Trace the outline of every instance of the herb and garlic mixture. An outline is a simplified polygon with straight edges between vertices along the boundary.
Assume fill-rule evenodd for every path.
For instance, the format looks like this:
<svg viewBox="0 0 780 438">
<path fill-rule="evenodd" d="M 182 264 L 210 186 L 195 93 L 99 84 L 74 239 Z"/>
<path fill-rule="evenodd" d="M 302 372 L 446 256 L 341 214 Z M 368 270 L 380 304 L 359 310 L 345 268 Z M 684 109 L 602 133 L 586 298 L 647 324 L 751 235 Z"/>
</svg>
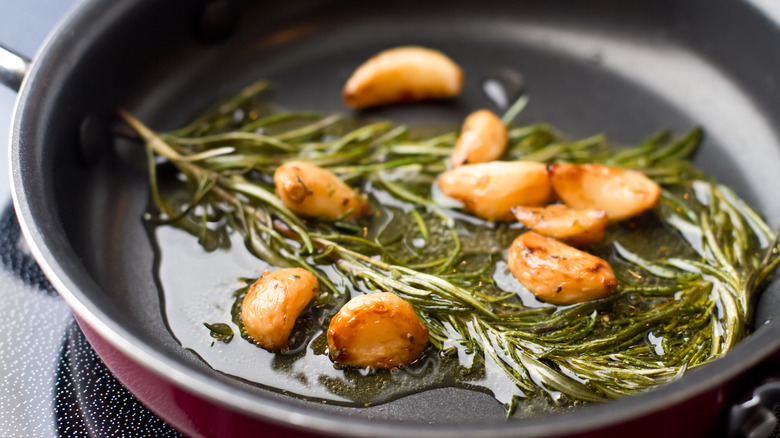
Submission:
<svg viewBox="0 0 780 438">
<path fill-rule="evenodd" d="M 501 119 L 480 115 L 471 124 L 506 127 L 506 148 L 497 159 L 535 169 L 538 164 L 596 164 L 634 172 L 660 190 L 657 200 L 608 225 L 604 213 L 585 211 L 596 227 L 573 238 L 585 255 L 608 263 L 616 281 L 584 300 L 538 299 L 509 273 L 512 243 L 547 216 L 565 207 L 550 204 L 546 194 L 540 202 L 514 209 L 494 223 L 442 194 L 437 182 L 440 175 L 469 167 L 471 152 L 461 147 L 457 157 L 452 157 L 460 134 L 455 131 L 424 139 L 407 127 L 387 121 L 367 122 L 340 116 L 284 111 L 274 107 L 268 97 L 267 83 L 260 81 L 178 131 L 155 133 L 126 112 L 122 115 L 147 143 L 153 204 L 152 221 L 186 230 L 208 251 L 222 251 L 238 233 L 250 252 L 273 269 L 296 268 L 309 272 L 318 285 L 305 290 L 310 304 L 292 330 L 288 344 L 252 332 L 241 320 L 241 307 L 249 287 L 239 289 L 221 321 L 206 321 L 213 337 L 222 342 L 253 342 L 276 351 L 319 355 L 338 362 L 336 347 L 324 347 L 329 322 L 352 297 L 383 292 L 402 298 L 399 308 L 412 326 L 419 317 L 417 348 L 404 368 L 414 370 L 432 356 L 455 363 L 461 380 L 479 386 L 483 369 L 500 369 L 514 385 L 507 406 L 510 413 L 525 400 L 544 398 L 563 407 L 642 392 L 680 377 L 684 372 L 723 355 L 747 334 L 753 300 L 778 263 L 774 234 L 761 218 L 733 192 L 693 167 L 689 161 L 702 137 L 699 128 L 675 139 L 665 130 L 632 147 L 615 147 L 602 135 L 570 141 L 546 124 L 518 126 L 512 122 L 528 101 L 522 97 Z M 327 170 L 355 192 L 346 209 L 327 210 L 327 218 L 291 210 L 281 197 L 273 176 L 289 161 Z M 350 361 L 337 367 L 338 373 L 349 373 Z M 359 400 L 369 404 L 388 400 L 379 397 Z M 317 379 L 318 369 L 299 379 Z M 300 275 L 286 274 L 279 285 Z M 428 344 L 418 344 L 427 330 Z M 299 313 L 307 301 L 294 304 Z M 233 339 L 235 326 L 243 339 Z M 256 354 L 274 355 L 256 347 Z"/>
</svg>

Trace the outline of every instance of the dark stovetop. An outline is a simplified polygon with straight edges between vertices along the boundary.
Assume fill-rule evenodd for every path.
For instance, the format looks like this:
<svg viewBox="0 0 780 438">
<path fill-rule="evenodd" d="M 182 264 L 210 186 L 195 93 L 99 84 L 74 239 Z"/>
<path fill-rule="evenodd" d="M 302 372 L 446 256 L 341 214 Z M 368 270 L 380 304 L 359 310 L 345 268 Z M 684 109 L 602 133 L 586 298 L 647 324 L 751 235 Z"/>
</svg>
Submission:
<svg viewBox="0 0 780 438">
<path fill-rule="evenodd" d="M 25 253 L 19 228 L 11 209 L 7 208 L 0 217 L 0 292 L 3 304 L 0 313 L 4 335 L 0 347 L 5 377 L 0 384 L 0 428 L 4 436 L 69 437 L 175 437 L 180 435 L 146 409 L 113 377 L 89 345 L 66 305 L 52 288 L 29 254 Z"/>
<path fill-rule="evenodd" d="M 7 152 L 0 157 L 0 208 L 0 339 L 0 367 L 3 377 L 0 381 L 0 436 L 7 437 L 171 437 L 180 435 L 146 409 L 111 375 L 84 338 L 66 304 L 51 287 L 27 251 L 10 204 L 10 189 Z M 75 2 L 71 0 L 0 0 L 0 45 L 31 58 L 56 23 Z M 16 93 L 0 86 L 0 144 L 7 145 Z"/>
</svg>

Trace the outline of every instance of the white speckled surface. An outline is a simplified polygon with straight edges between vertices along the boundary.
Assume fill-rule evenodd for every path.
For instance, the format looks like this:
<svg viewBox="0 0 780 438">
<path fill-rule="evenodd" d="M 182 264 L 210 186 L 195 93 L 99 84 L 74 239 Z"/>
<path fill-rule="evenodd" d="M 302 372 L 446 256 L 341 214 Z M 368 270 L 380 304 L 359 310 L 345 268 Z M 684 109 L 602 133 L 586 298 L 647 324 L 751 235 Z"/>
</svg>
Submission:
<svg viewBox="0 0 780 438">
<path fill-rule="evenodd" d="M 172 431 L 150 415 L 106 370 L 83 339 L 65 302 L 50 289 L 27 252 L 14 222 L 10 217 L 10 188 L 7 151 L 12 114 L 16 98 L 16 92 L 0 86 L 0 142 L 6 149 L 0 156 L 0 209 L 3 213 L 0 221 L 0 376 L 0 437 L 113 436 L 170 436 Z M 0 0 L 0 45 L 31 58 L 50 30 L 76 1 L 72 0 Z M 98 420 L 82 407 L 104 402 L 118 407 L 125 415 L 104 415 Z M 77 368 L 73 362 L 90 361 L 89 368 Z M 86 393 L 98 394 L 98 398 L 86 397 Z M 68 357 L 75 358 L 71 364 Z"/>
<path fill-rule="evenodd" d="M 68 308 L 59 296 L 37 290 L 11 274 L 6 268 L 0 272 L 1 295 L 0 304 L 0 353 L 0 367 L 4 374 L 0 388 L 0 435 L 11 437 L 41 437 L 56 436 L 56 426 L 54 416 L 54 399 L 52 395 L 56 380 L 57 363 L 65 330 L 72 317 Z"/>
<path fill-rule="evenodd" d="M 66 327 L 72 317 L 65 303 L 56 295 L 38 290 L 15 276 L 9 266 L 4 265 L 0 272 L 0 362 L 3 378 L 0 382 L 0 435 L 10 437 L 43 437 L 56 436 L 53 389 L 55 385 L 58 358 Z M 72 2 L 68 1 L 48 1 L 53 7 L 37 8 L 43 1 L 22 1 L 0 0 L 0 43 L 15 51 L 31 56 L 40 44 L 56 20 Z M 8 145 L 11 120 L 16 95 L 14 91 L 0 87 L 0 142 L 6 149 L 0 156 L 0 204 L 4 206 L 10 202 L 10 185 L 8 176 Z M 27 22 L 30 26 L 22 26 L 21 21 Z M 47 11 L 39 14 L 41 8 Z"/>
</svg>

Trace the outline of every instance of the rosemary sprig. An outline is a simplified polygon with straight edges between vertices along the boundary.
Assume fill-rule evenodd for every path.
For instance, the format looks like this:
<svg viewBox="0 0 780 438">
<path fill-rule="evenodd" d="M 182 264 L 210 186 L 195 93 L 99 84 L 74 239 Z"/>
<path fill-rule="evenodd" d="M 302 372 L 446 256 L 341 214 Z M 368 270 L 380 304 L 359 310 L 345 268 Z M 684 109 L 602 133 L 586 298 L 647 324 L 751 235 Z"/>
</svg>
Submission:
<svg viewBox="0 0 780 438">
<path fill-rule="evenodd" d="M 513 126 L 512 121 L 529 101 L 522 97 L 502 119 L 509 129 L 510 145 L 504 158 L 541 161 L 596 162 L 640 170 L 664 186 L 661 204 L 651 215 L 664 225 L 672 249 L 666 254 L 630 247 L 620 239 L 620 227 L 611 227 L 602 252 L 616 265 L 619 289 L 608 298 L 565 307 L 528 307 L 516 293 L 498 288 L 500 253 L 521 230 L 510 227 L 498 227 L 467 218 L 436 198 L 430 189 L 458 137 L 452 132 L 421 140 L 409 128 L 388 122 L 358 123 L 337 115 L 320 117 L 311 113 L 272 111 L 261 95 L 267 85 L 260 81 L 180 130 L 158 134 L 124 111 L 120 113 L 145 141 L 149 156 L 149 179 L 158 221 L 181 227 L 199 238 L 206 249 L 215 248 L 225 224 L 243 236 L 250 251 L 273 266 L 300 266 L 313 272 L 323 285 L 320 299 L 333 315 L 350 294 L 337 284 L 349 284 L 355 291 L 393 291 L 410 302 L 429 329 L 432 346 L 443 349 L 454 344 L 503 372 L 517 385 L 517 395 L 508 406 L 510 413 L 521 397 L 546 396 L 565 404 L 595 401 L 636 393 L 679 378 L 688 370 L 721 356 L 747 334 L 753 299 L 779 263 L 777 240 L 763 220 L 731 191 L 695 169 L 687 160 L 703 138 L 698 128 L 672 142 L 669 131 L 661 131 L 633 148 L 615 148 L 603 134 L 573 141 L 564 139 L 548 125 Z M 328 167 L 347 181 L 388 202 L 374 204 L 378 216 L 396 217 L 381 224 L 377 218 L 360 219 L 355 223 L 302 221 L 286 208 L 274 194 L 270 176 L 278 165 L 295 158 Z M 164 194 L 157 179 L 155 154 L 166 158 L 187 181 L 189 199 Z M 340 279 L 334 282 L 321 268 L 327 264 Z"/>
</svg>

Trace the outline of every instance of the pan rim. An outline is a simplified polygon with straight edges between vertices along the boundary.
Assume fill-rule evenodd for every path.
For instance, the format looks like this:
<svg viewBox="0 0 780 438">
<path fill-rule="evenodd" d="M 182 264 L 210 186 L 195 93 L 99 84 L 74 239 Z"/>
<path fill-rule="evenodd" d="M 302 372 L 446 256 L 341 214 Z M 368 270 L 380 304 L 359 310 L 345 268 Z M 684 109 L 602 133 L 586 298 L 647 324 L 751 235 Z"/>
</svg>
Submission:
<svg viewBox="0 0 780 438">
<path fill-rule="evenodd" d="M 631 398 L 584 407 L 574 412 L 557 414 L 526 420 L 488 426 L 483 424 L 428 427 L 424 425 L 390 421 L 376 422 L 351 417 L 349 428 L 345 430 L 343 418 L 329 418 L 324 413 L 291 411 L 282 403 L 239 392 L 224 382 L 199 378 L 185 365 L 171 360 L 155 349 L 149 346 L 108 316 L 82 292 L 82 287 L 97 288 L 95 283 L 75 280 L 89 277 L 85 269 L 73 272 L 62 262 L 63 258 L 74 254 L 56 254 L 45 245 L 46 236 L 42 224 L 57 220 L 52 207 L 42 207 L 47 216 L 34 216 L 31 201 L 39 198 L 27 195 L 35 188 L 36 175 L 28 173 L 35 166 L 24 166 L 30 160 L 25 153 L 23 134 L 29 116 L 25 118 L 26 111 L 35 112 L 34 104 L 43 92 L 39 84 L 45 81 L 45 71 L 51 69 L 53 54 L 68 49 L 62 42 L 72 28 L 89 27 L 91 14 L 111 7 L 122 8 L 109 0 L 87 0 L 71 10 L 47 38 L 36 55 L 18 95 L 12 122 L 10 157 L 12 199 L 22 231 L 33 255 L 54 287 L 75 313 L 111 345 L 129 357 L 139 366 L 177 387 L 219 405 L 259 420 L 309 432 L 345 436 L 398 436 L 399 432 L 435 437 L 472 436 L 476 429 L 485 437 L 513 436 L 521 432 L 526 436 L 545 436 L 565 434 L 575 429 L 579 432 L 594 430 L 664 410 L 670 405 L 696 396 L 743 373 L 775 352 L 780 334 L 780 323 L 773 322 L 757 330 L 724 357 L 693 372 L 683 380 Z M 598 415 L 601 411 L 610 415 Z"/>
</svg>

